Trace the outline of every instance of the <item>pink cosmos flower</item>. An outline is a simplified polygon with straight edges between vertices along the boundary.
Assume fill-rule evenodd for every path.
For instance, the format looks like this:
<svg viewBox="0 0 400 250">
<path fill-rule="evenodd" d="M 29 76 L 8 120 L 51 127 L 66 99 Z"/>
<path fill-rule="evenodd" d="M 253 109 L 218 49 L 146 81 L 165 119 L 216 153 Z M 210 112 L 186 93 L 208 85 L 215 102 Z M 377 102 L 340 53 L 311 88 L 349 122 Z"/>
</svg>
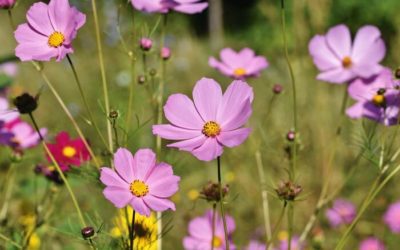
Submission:
<svg viewBox="0 0 400 250">
<path fill-rule="evenodd" d="M 343 224 L 349 224 L 352 222 L 356 215 L 356 209 L 353 203 L 343 199 L 338 199 L 333 202 L 333 207 L 327 210 L 325 214 L 331 226 L 335 228 Z"/>
<path fill-rule="evenodd" d="M 68 133 L 63 131 L 56 136 L 54 144 L 46 143 L 50 151 L 59 165 L 62 171 L 68 171 L 71 165 L 79 167 L 86 161 L 89 161 L 91 157 L 88 150 L 85 146 L 83 140 L 79 138 L 75 139 L 71 139 Z M 47 156 L 48 161 L 51 162 L 50 156 Z"/>
<path fill-rule="evenodd" d="M 11 77 L 15 77 L 18 71 L 18 67 L 16 63 L 12 62 L 8 62 L 6 63 L 0 64 L 0 74 L 5 74 L 7 76 Z"/>
<path fill-rule="evenodd" d="M 201 12 L 208 7 L 208 2 L 199 2 L 202 0 L 130 0 L 133 6 L 136 10 L 152 13 L 167 13 L 172 10 L 183 13 L 188 14 L 193 14 Z"/>
<path fill-rule="evenodd" d="M 327 35 L 317 35 L 313 37 L 309 44 L 309 51 L 313 59 L 314 63 L 321 72 L 317 77 L 318 80 L 341 84 L 350 81 L 357 77 L 368 78 L 377 74 L 382 70 L 382 66 L 379 64 L 385 56 L 386 50 L 384 42 L 381 37 L 381 33 L 377 27 L 369 25 L 361 27 L 357 33 L 353 44 L 352 44 L 350 32 L 346 25 L 340 24 L 329 29 Z"/>
<path fill-rule="evenodd" d="M 101 175 L 100 179 L 106 187 L 103 192 L 104 196 L 118 208 L 122 208 L 130 204 L 135 211 L 142 215 L 150 216 L 151 210 L 160 212 L 169 209 L 175 210 L 175 204 L 168 199 L 178 191 L 178 185 L 180 177 L 173 175 L 173 171 L 171 166 L 162 162 L 156 165 L 156 156 L 152 150 L 148 149 L 139 149 L 134 156 L 126 149 L 120 147 L 114 155 L 114 162 L 116 171 L 106 167 L 101 168 Z"/>
<path fill-rule="evenodd" d="M 399 234 L 400 232 L 400 201 L 398 201 L 390 205 L 384 215 L 383 219 L 385 223 L 390 229 L 393 233 L 395 233 Z"/>
<path fill-rule="evenodd" d="M 23 61 L 37 60 L 38 61 L 48 61 L 55 56 L 57 61 L 61 61 L 68 53 L 73 53 L 72 42 L 76 36 L 78 29 L 82 27 L 86 20 L 86 16 L 74 7 L 70 7 L 68 0 L 51 0 L 48 5 L 42 2 L 34 3 L 27 13 L 27 18 L 28 22 L 20 25 L 15 32 L 15 37 L 18 43 L 15 51 L 17 56 Z"/>
<path fill-rule="evenodd" d="M 8 9 L 12 7 L 15 4 L 16 0 L 0 0 L 0 8 L 4 9 Z"/>
<path fill-rule="evenodd" d="M 18 119 L 6 124 L 6 129 L 7 127 L 8 131 L 14 134 L 14 136 L 12 140 L 15 145 L 14 146 L 15 148 L 20 149 L 25 149 L 33 147 L 39 144 L 40 140 L 40 137 L 36 130 L 28 123 L 19 119 Z M 42 128 L 41 127 L 40 132 L 43 137 L 47 135 L 47 130 L 46 128 Z"/>
<path fill-rule="evenodd" d="M 360 243 L 359 250 L 384 250 L 386 249 L 384 244 L 378 239 L 374 237 L 370 237 L 366 239 L 365 239 Z"/>
<path fill-rule="evenodd" d="M 238 52 L 236 52 L 230 48 L 225 48 L 221 50 L 220 55 L 221 61 L 219 61 L 213 57 L 209 57 L 209 65 L 214 68 L 218 70 L 223 74 L 230 77 L 237 79 L 242 79 L 250 77 L 255 77 L 260 75 L 261 71 L 267 68 L 269 64 L 265 57 L 261 56 L 256 56 L 254 51 L 249 48 L 245 48 Z"/>
<path fill-rule="evenodd" d="M 189 235 L 183 239 L 183 245 L 185 250 L 201 250 L 210 249 L 211 243 L 213 244 L 215 250 L 222 250 L 226 249 L 225 244 L 225 239 L 224 228 L 222 219 L 216 211 L 214 230 L 214 238 L 212 232 L 212 221 L 213 211 L 209 209 L 203 216 L 197 217 L 191 220 L 189 223 L 188 229 Z M 236 246 L 232 243 L 231 237 L 235 229 L 235 223 L 232 217 L 228 215 L 226 215 L 227 230 L 229 239 L 229 245 L 232 250 L 236 249 Z"/>
<path fill-rule="evenodd" d="M 354 105 L 350 107 L 346 110 L 346 114 L 353 119 L 357 119 L 364 117 L 377 121 L 387 126 L 398 124 L 398 117 L 400 101 L 399 92 L 400 81 L 393 79 L 393 75 L 390 69 L 384 68 L 377 76 L 367 79 L 361 79 L 359 78 L 355 80 L 349 85 L 348 90 L 350 96 L 357 101 Z"/>
<path fill-rule="evenodd" d="M 245 82 L 238 80 L 233 81 L 228 87 L 223 95 L 220 85 L 212 79 L 203 78 L 196 83 L 193 92 L 193 97 L 194 103 L 188 96 L 181 94 L 174 94 L 169 97 L 164 108 L 164 112 L 166 117 L 171 124 L 153 125 L 153 134 L 169 140 L 180 140 L 167 146 L 174 147 L 190 152 L 199 159 L 205 161 L 210 161 L 223 154 L 223 146 L 232 147 L 240 145 L 248 136 L 250 132 L 250 128 L 242 128 L 249 118 L 252 112 L 251 104 L 253 100 L 253 92 L 251 87 Z"/>
<path fill-rule="evenodd" d="M 291 250 L 301 250 L 305 249 L 305 245 L 300 243 L 300 238 L 297 236 L 293 236 L 291 240 Z M 280 243 L 277 248 L 274 249 L 277 250 L 287 250 L 288 248 L 288 239 L 286 238 L 287 239 L 282 239 L 281 238 Z"/>
</svg>

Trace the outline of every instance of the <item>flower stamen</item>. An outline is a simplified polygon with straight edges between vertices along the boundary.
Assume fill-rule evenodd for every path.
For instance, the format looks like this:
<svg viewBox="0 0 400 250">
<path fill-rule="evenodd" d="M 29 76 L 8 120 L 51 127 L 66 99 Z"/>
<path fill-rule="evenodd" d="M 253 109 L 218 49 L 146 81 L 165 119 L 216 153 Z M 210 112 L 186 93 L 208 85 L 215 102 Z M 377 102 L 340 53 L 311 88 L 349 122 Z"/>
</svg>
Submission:
<svg viewBox="0 0 400 250">
<path fill-rule="evenodd" d="M 342 62 L 342 66 L 345 68 L 350 68 L 352 65 L 352 61 L 350 57 L 348 56 L 347 56 L 343 58 Z"/>
<path fill-rule="evenodd" d="M 51 47 L 56 48 L 60 46 L 64 43 L 65 39 L 64 35 L 60 32 L 56 31 L 51 34 L 48 39 L 48 45 Z"/>
<path fill-rule="evenodd" d="M 241 77 L 245 75 L 246 75 L 246 71 L 245 69 L 240 67 L 241 68 L 237 68 L 233 71 L 235 72 L 233 73 L 235 77 Z"/>
<path fill-rule="evenodd" d="M 220 237 L 214 236 L 212 240 L 213 241 L 212 245 L 213 243 L 213 247 L 218 248 L 222 246 L 222 239 Z"/>
<path fill-rule="evenodd" d="M 142 181 L 138 180 L 134 180 L 130 185 L 130 189 L 131 193 L 137 197 L 142 197 L 148 194 L 149 190 L 148 186 Z"/>
<path fill-rule="evenodd" d="M 75 156 L 77 152 L 75 148 L 70 146 L 65 146 L 62 151 L 62 153 L 65 157 L 70 158 L 74 157 Z"/>
<path fill-rule="evenodd" d="M 205 136 L 210 137 L 215 137 L 219 135 L 221 130 L 220 125 L 213 121 L 208 121 L 208 123 L 207 121 L 203 127 L 202 132 Z"/>
</svg>

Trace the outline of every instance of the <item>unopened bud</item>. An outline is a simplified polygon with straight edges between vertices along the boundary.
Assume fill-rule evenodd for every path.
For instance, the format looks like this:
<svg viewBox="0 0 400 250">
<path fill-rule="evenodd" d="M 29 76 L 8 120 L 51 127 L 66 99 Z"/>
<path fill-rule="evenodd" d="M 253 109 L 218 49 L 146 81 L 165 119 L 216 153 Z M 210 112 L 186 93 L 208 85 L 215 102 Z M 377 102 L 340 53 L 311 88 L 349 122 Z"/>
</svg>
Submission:
<svg viewBox="0 0 400 250">
<path fill-rule="evenodd" d="M 149 72 L 149 73 L 151 76 L 155 76 L 157 74 L 157 70 L 153 68 L 151 68 Z"/>
<path fill-rule="evenodd" d="M 38 105 L 37 100 L 36 98 L 27 93 L 25 93 L 21 95 L 16 97 L 13 102 L 16 107 L 21 114 L 27 114 L 31 113 L 36 109 Z"/>
<path fill-rule="evenodd" d="M 119 116 L 119 112 L 116 110 L 111 110 L 109 113 L 109 118 L 112 119 L 117 119 Z"/>
<path fill-rule="evenodd" d="M 208 201 L 216 202 L 220 201 L 220 196 L 219 185 L 218 183 L 214 183 L 210 181 L 203 187 L 203 188 L 201 192 L 199 193 L 203 196 L 201 197 L 205 199 Z M 229 185 L 225 185 L 225 187 L 222 187 L 222 197 L 224 197 L 228 194 L 229 190 Z"/>
<path fill-rule="evenodd" d="M 279 84 L 275 84 L 273 87 L 273 89 L 272 89 L 274 94 L 280 94 L 283 90 L 283 86 Z"/>
<path fill-rule="evenodd" d="M 161 50 L 161 57 L 163 60 L 167 60 L 169 59 L 171 55 L 171 51 L 170 48 L 166 47 L 163 47 Z"/>
<path fill-rule="evenodd" d="M 149 51 L 152 47 L 152 40 L 149 38 L 141 38 L 140 41 L 140 45 L 141 49 L 145 51 Z"/>
<path fill-rule="evenodd" d="M 87 239 L 93 237 L 95 233 L 95 231 L 93 227 L 88 226 L 88 227 L 83 228 L 81 231 L 81 233 L 84 239 Z"/>
<path fill-rule="evenodd" d="M 286 136 L 286 139 L 291 142 L 293 142 L 295 139 L 296 135 L 295 131 L 292 131 L 292 130 L 288 132 Z"/>
<path fill-rule="evenodd" d="M 139 75 L 137 79 L 138 83 L 140 84 L 144 84 L 146 81 L 146 77 L 143 75 Z"/>
</svg>

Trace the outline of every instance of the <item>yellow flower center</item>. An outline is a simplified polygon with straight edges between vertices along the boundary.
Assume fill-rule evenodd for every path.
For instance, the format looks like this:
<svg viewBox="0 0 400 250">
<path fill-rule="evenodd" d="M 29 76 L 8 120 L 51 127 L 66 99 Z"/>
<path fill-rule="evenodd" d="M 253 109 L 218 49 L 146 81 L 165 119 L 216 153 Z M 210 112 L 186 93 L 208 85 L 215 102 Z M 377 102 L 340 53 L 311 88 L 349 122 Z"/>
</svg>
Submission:
<svg viewBox="0 0 400 250">
<path fill-rule="evenodd" d="M 214 236 L 212 241 L 214 242 L 212 243 L 215 248 L 218 248 L 222 246 L 222 239 L 220 237 Z"/>
<path fill-rule="evenodd" d="M 56 31 L 51 34 L 48 39 L 48 44 L 51 48 L 52 47 L 56 48 L 62 45 L 65 40 L 65 39 L 64 35 L 60 32 Z"/>
<path fill-rule="evenodd" d="M 241 77 L 245 75 L 246 74 L 246 70 L 243 68 L 238 68 L 234 70 L 234 75 L 237 77 Z"/>
<path fill-rule="evenodd" d="M 131 193 L 137 197 L 142 197 L 146 195 L 149 191 L 149 189 L 147 185 L 142 181 L 138 180 L 134 180 L 130 185 L 130 189 Z"/>
<path fill-rule="evenodd" d="M 344 57 L 342 61 L 342 65 L 344 68 L 348 68 L 351 67 L 352 63 L 352 61 L 350 57 L 346 56 L 347 57 Z"/>
<path fill-rule="evenodd" d="M 52 172 L 56 170 L 55 166 L 50 165 L 50 166 L 47 167 L 48 170 Z"/>
<path fill-rule="evenodd" d="M 376 106 L 380 107 L 384 106 L 386 99 L 385 101 L 385 96 L 382 94 L 377 94 L 373 97 L 372 101 Z"/>
<path fill-rule="evenodd" d="M 215 137 L 220 134 L 221 129 L 219 125 L 215 122 L 213 121 L 209 121 L 203 126 L 202 133 L 208 137 Z"/>
<path fill-rule="evenodd" d="M 76 149 L 70 146 L 67 146 L 63 148 L 62 154 L 66 157 L 71 158 L 75 156 L 77 152 L 76 153 Z"/>
</svg>

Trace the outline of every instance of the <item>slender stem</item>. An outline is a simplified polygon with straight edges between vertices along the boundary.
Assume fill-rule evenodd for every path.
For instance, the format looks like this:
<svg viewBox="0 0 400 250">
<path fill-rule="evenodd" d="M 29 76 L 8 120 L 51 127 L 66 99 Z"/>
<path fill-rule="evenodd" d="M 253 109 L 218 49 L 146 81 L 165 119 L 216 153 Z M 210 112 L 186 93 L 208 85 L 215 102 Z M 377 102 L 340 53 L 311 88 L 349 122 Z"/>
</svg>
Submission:
<svg viewBox="0 0 400 250">
<path fill-rule="evenodd" d="M 157 124 L 161 124 L 162 122 L 163 112 L 162 108 L 163 102 L 164 89 L 166 74 L 166 63 L 161 57 L 161 53 L 159 53 L 160 54 L 161 68 L 161 74 L 159 87 L 159 91 L 157 99 Z M 157 223 L 158 235 L 157 248 L 158 250 L 162 250 L 162 214 L 161 212 L 157 212 Z M 163 14 L 163 23 L 161 33 L 161 43 L 160 41 L 161 46 L 160 48 L 162 49 L 164 45 L 164 42 L 167 25 L 167 14 Z M 156 152 L 159 157 L 161 157 L 161 137 L 157 135 L 156 140 Z"/>
<path fill-rule="evenodd" d="M 109 98 L 108 93 L 108 88 L 105 68 L 104 63 L 102 47 L 100 31 L 99 26 L 98 16 L 96 4 L 96 0 L 91 0 L 95 29 L 96 36 L 96 40 L 98 51 L 98 56 L 101 74 L 102 80 L 103 92 L 105 104 L 106 117 L 109 114 L 110 110 Z M 106 119 L 109 148 L 109 152 L 113 152 L 112 127 L 107 117 Z"/>
<path fill-rule="evenodd" d="M 33 64 L 35 67 L 39 72 L 49 88 L 59 103 L 62 108 L 74 127 L 80 138 L 83 142 L 85 146 L 88 150 L 90 155 L 94 162 L 98 169 L 99 167 L 100 169 L 100 165 L 92 149 L 85 138 L 82 131 L 63 101 L 58 93 L 50 81 L 47 76 L 42 70 L 38 64 L 39 63 L 33 62 Z"/>
<path fill-rule="evenodd" d="M 29 113 L 29 116 L 41 140 L 41 142 L 47 154 L 50 158 L 64 183 L 71 197 L 74 206 L 78 214 L 79 219 L 82 227 L 85 227 L 86 225 L 85 221 L 78 203 L 75 195 L 69 183 L 59 165 L 51 152 L 44 141 L 38 126 L 34 117 L 32 113 Z"/>
<path fill-rule="evenodd" d="M 216 212 L 216 205 L 218 204 L 214 203 L 213 204 L 212 220 L 212 230 L 211 245 L 211 250 L 214 250 L 214 242 L 215 232 L 215 228 Z"/>
<path fill-rule="evenodd" d="M 284 215 L 285 215 L 287 203 L 288 202 L 284 201 L 284 205 L 283 206 L 280 214 L 276 223 L 274 227 L 274 232 L 273 230 L 272 235 L 269 241 L 267 241 L 268 250 L 274 249 L 273 248 L 273 244 L 272 244 L 279 230 L 280 224 L 282 223 Z"/>
<path fill-rule="evenodd" d="M 293 233 L 293 225 L 294 211 L 294 207 L 292 202 L 291 202 L 287 205 L 289 205 L 287 213 L 288 225 L 288 250 L 291 250 L 292 237 Z"/>
<path fill-rule="evenodd" d="M 222 190 L 222 186 L 221 167 L 221 163 L 220 156 L 217 157 L 217 161 L 218 169 L 217 167 L 218 175 L 218 182 L 220 198 L 219 200 L 221 213 L 222 221 L 223 221 L 225 240 L 226 250 L 228 250 L 230 249 L 229 244 L 229 238 L 228 234 L 226 221 L 225 214 L 224 203 L 224 199 Z"/>
<path fill-rule="evenodd" d="M 281 0 L 281 16 L 282 34 L 283 38 L 284 50 L 285 57 L 289 71 L 290 75 L 292 89 L 293 121 L 293 129 L 296 134 L 298 133 L 297 116 L 297 103 L 296 88 L 296 84 L 293 70 L 289 57 L 287 42 L 286 32 L 285 7 L 284 0 Z M 291 181 L 293 181 L 295 177 L 296 166 L 297 156 L 297 137 L 299 136 L 295 136 L 293 143 L 292 149 L 293 153 L 293 157 L 290 171 L 289 173 Z"/>
<path fill-rule="evenodd" d="M 19 249 L 22 249 L 22 246 L 17 243 L 6 236 L 4 234 L 0 233 L 0 239 L 1 239 L 11 244 Z"/>
<path fill-rule="evenodd" d="M 4 194 L 1 196 L 4 197 L 4 198 L 2 207 L 0 211 L 0 223 L 7 217 L 7 213 L 9 205 L 9 202 L 11 198 L 12 194 L 12 189 L 14 185 L 15 179 L 15 164 L 13 163 L 11 163 L 8 170 L 5 181 L 6 183 L 4 190 Z"/>
<path fill-rule="evenodd" d="M 13 20 L 12 14 L 12 10 L 10 9 L 8 9 L 8 16 L 11 27 L 14 29 L 16 28 L 15 24 Z"/>
<path fill-rule="evenodd" d="M 272 235 L 271 230 L 270 220 L 269 209 L 268 196 L 267 185 L 265 180 L 265 176 L 264 169 L 262 161 L 261 154 L 259 150 L 257 150 L 255 154 L 256 161 L 260 180 L 260 183 L 262 191 L 261 193 L 262 197 L 263 212 L 264 218 L 264 223 L 266 234 L 266 241 L 270 240 Z"/>
<path fill-rule="evenodd" d="M 135 213 L 136 213 L 134 209 L 133 211 L 131 224 L 130 237 L 129 235 L 130 239 L 130 250 L 133 250 L 134 248 L 134 244 L 135 232 L 134 234 L 135 228 Z"/>
<path fill-rule="evenodd" d="M 119 148 L 120 144 L 119 143 L 118 131 L 116 125 L 116 119 L 111 119 L 112 126 L 114 133 L 116 148 Z"/>
<path fill-rule="evenodd" d="M 106 147 L 107 149 L 107 143 L 95 121 L 94 118 L 93 114 L 90 108 L 80 80 L 79 79 L 77 72 L 72 60 L 69 55 L 66 55 L 67 59 L 71 68 L 76 82 L 82 99 L 85 107 L 88 113 L 89 117 L 91 123 L 94 127 L 101 140 Z M 110 152 L 111 154 L 113 153 L 111 152 Z"/>
<path fill-rule="evenodd" d="M 356 168 L 354 167 L 352 168 L 350 173 L 348 174 L 346 179 L 341 186 L 338 187 L 335 191 L 331 192 L 331 196 L 327 197 L 327 193 L 329 186 L 331 178 L 330 179 L 331 174 L 330 173 L 336 153 L 337 153 L 338 143 L 345 115 L 345 110 L 347 105 L 348 95 L 347 88 L 344 88 L 344 93 L 340 110 L 339 122 L 335 133 L 333 145 L 331 148 L 331 154 L 328 160 L 326 174 L 327 180 L 325 180 L 316 206 L 310 218 L 307 223 L 303 232 L 300 237 L 300 242 L 304 242 L 306 238 L 311 231 L 319 213 L 323 207 L 333 199 L 342 188 L 344 184 L 348 181 L 354 172 Z M 363 149 L 356 158 L 355 162 L 353 166 L 357 164 L 361 158 L 364 151 Z"/>
</svg>

